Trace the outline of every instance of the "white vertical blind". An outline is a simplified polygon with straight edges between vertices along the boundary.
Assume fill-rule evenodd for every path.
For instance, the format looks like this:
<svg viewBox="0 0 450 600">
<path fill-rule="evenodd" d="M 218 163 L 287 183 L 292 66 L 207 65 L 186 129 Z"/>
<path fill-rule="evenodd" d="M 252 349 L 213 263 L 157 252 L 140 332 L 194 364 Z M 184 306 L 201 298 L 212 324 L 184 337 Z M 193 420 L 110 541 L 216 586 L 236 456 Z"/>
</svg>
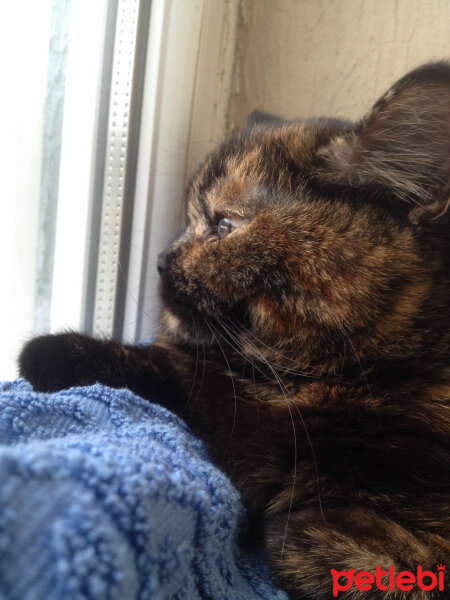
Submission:
<svg viewBox="0 0 450 600">
<path fill-rule="evenodd" d="M 120 251 L 124 217 L 125 204 L 132 202 L 133 198 L 126 198 L 126 177 L 134 177 L 134 170 L 130 164 L 132 158 L 130 154 L 134 141 L 131 137 L 133 133 L 130 123 L 133 117 L 132 106 L 132 96 L 137 90 L 133 87 L 137 57 L 137 53 L 144 50 L 138 47 L 138 17 L 143 18 L 139 2 L 135 0 L 119 0 L 116 21 L 114 52 L 113 56 L 108 127 L 105 152 L 105 166 L 101 218 L 99 236 L 99 248 L 94 302 L 93 333 L 113 335 L 115 328 L 117 294 L 119 279 L 125 275 L 124 268 L 120 263 Z"/>
<path fill-rule="evenodd" d="M 157 285 L 156 259 L 158 254 L 184 224 L 183 194 L 186 184 L 205 155 L 222 140 L 225 134 L 228 104 L 231 92 L 232 71 L 234 62 L 235 38 L 239 7 L 238 2 L 223 0 L 162 0 L 152 2 L 151 25 L 147 54 L 142 112 L 141 131 L 136 178 L 136 189 L 131 240 L 130 268 L 128 272 L 123 337 L 131 341 L 143 340 L 156 331 L 159 308 Z"/>
</svg>

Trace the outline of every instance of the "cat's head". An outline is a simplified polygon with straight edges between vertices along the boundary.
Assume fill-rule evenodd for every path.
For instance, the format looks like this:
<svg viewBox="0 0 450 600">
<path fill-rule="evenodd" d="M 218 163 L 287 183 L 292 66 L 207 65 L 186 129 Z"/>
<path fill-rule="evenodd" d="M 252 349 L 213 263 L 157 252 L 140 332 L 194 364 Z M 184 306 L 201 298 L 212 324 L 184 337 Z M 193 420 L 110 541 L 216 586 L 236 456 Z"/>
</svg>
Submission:
<svg viewBox="0 0 450 600">
<path fill-rule="evenodd" d="M 398 82 L 376 103 L 369 115 L 356 125 L 336 120 L 285 121 L 255 112 L 241 133 L 214 151 L 195 176 L 187 191 L 187 228 L 160 256 L 162 308 L 161 326 L 164 333 L 182 344 L 209 345 L 225 341 L 247 356 L 264 356 L 275 362 L 310 366 L 322 372 L 334 372 L 347 364 L 400 359 L 426 352 L 440 353 L 447 341 L 449 318 L 449 218 L 446 210 L 450 195 L 450 66 L 440 62 L 417 69 Z"/>
</svg>

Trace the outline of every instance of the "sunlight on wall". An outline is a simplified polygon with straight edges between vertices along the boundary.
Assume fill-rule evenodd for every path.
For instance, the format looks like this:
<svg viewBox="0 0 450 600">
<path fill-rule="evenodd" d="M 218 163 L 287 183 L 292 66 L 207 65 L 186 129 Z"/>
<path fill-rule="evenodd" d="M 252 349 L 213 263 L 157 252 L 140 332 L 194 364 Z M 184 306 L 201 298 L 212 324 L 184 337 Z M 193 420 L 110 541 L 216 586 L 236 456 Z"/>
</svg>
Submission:
<svg viewBox="0 0 450 600">
<path fill-rule="evenodd" d="M 323 116 L 334 116 L 353 120 L 363 116 L 373 102 L 395 81 L 409 70 L 425 62 L 450 58 L 450 2 L 446 0 L 260 0 L 241 0 L 237 55 L 234 77 L 234 93 L 231 98 L 230 115 L 231 126 L 240 128 L 251 110 L 260 109 L 287 118 L 301 118 Z"/>
</svg>

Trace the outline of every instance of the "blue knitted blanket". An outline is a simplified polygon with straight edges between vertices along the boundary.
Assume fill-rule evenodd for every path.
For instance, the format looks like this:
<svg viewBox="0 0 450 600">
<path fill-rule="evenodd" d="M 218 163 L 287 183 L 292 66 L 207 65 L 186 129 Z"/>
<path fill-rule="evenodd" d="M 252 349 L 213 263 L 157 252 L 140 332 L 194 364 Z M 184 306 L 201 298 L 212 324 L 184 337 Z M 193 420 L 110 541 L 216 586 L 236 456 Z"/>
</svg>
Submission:
<svg viewBox="0 0 450 600">
<path fill-rule="evenodd" d="M 26 382 L 0 384 L 0 600 L 140 599 L 285 600 L 287 595 L 273 588 L 262 554 L 241 547 L 238 540 L 245 530 L 245 513 L 238 494 L 226 476 L 210 463 L 204 447 L 181 420 L 160 406 L 143 400 L 127 390 L 116 390 L 99 385 L 72 389 L 53 394 L 34 393 Z"/>
</svg>

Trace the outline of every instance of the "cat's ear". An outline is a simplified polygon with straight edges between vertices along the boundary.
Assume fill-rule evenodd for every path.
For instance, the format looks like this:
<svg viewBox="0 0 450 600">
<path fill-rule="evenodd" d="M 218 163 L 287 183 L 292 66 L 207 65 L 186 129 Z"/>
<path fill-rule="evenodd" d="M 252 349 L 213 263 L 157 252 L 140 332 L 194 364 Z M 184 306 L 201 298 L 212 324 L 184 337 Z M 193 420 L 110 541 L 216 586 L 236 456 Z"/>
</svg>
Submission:
<svg viewBox="0 0 450 600">
<path fill-rule="evenodd" d="M 332 140 L 331 144 L 320 151 L 322 161 L 321 172 L 328 180 L 357 187 L 371 185 L 387 188 L 401 201 L 411 203 L 410 220 L 415 221 L 423 217 L 435 218 L 445 213 L 450 203 L 450 63 L 434 63 L 416 69 L 401 79 L 375 104 L 368 116 L 347 133 Z"/>
<path fill-rule="evenodd" d="M 244 131 L 249 131 L 256 127 L 266 128 L 271 129 L 280 127 L 286 123 L 286 121 L 279 117 L 257 110 L 253 110 L 248 116 L 244 127 Z"/>
</svg>

